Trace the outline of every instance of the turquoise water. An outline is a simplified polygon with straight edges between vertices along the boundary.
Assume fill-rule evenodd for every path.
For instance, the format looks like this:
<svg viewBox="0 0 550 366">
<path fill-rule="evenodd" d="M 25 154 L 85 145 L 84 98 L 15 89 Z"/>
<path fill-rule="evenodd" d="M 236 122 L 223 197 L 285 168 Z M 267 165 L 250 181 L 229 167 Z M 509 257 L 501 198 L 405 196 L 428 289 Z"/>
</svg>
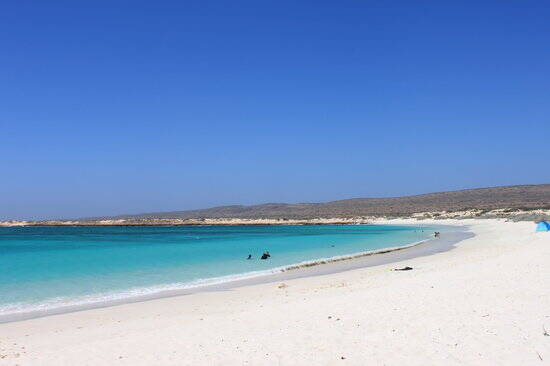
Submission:
<svg viewBox="0 0 550 366">
<path fill-rule="evenodd" d="M 206 226 L 184 227 L 22 227 L 0 228 L 0 315 L 104 301 L 154 293 L 165 290 L 183 288 L 267 274 L 293 264 L 319 259 L 409 244 L 426 239 L 433 231 L 426 227 L 367 225 L 320 225 L 316 226 Z M 266 249 L 273 256 L 268 260 L 258 260 Z M 245 260 L 252 253 L 253 260 Z"/>
</svg>

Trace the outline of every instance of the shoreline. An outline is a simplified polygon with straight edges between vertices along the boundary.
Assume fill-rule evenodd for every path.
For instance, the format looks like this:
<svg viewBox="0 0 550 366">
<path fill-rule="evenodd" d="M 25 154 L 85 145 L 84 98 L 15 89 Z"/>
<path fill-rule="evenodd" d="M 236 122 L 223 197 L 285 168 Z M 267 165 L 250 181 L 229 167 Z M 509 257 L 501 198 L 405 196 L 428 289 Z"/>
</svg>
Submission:
<svg viewBox="0 0 550 366">
<path fill-rule="evenodd" d="M 542 206 L 538 207 L 514 207 L 485 209 L 481 208 L 472 208 L 460 210 L 442 210 L 417 211 L 406 213 L 392 213 L 337 214 L 326 216 L 274 216 L 259 218 L 215 217 L 190 217 L 186 218 L 168 217 L 146 217 L 136 218 L 129 217 L 123 218 L 117 217 L 67 219 L 44 219 L 40 220 L 26 219 L 0 219 L 0 227 L 36 227 L 63 226 L 68 227 L 91 226 L 109 227 L 156 226 L 209 226 L 213 225 L 226 226 L 245 226 L 310 225 L 341 225 L 370 224 L 381 221 L 405 221 L 413 219 L 418 222 L 431 221 L 493 219 L 501 219 L 515 221 L 522 221 L 547 220 L 550 216 L 550 206 Z"/>
<path fill-rule="evenodd" d="M 181 295 L 0 324 L 0 364 L 38 364 L 46 366 L 69 365 L 242 365 L 401 365 L 405 363 L 415 365 L 542 365 L 550 359 L 550 314 L 547 307 L 550 302 L 548 254 L 549 233 L 536 233 L 534 223 L 497 220 L 447 220 L 444 224 L 466 226 L 453 238 L 442 231 L 442 241 L 403 250 L 290 271 L 258 280 L 223 286 Z M 411 221 L 392 221 L 382 223 L 404 225 Z M 413 267 L 410 271 L 391 271 L 406 266 Z"/>
<path fill-rule="evenodd" d="M 255 271 L 183 283 L 160 285 L 156 287 L 135 289 L 113 293 L 100 294 L 85 296 L 69 301 L 67 305 L 62 305 L 51 308 L 46 308 L 23 310 L 0 315 L 0 324 L 50 316 L 141 302 L 164 298 L 188 295 L 202 292 L 223 291 L 234 289 L 241 287 L 287 280 L 342 272 L 360 268 L 364 268 L 432 254 L 452 249 L 453 245 L 470 236 L 466 226 L 452 225 L 437 225 L 446 229 L 444 238 L 437 239 L 431 238 L 399 246 L 341 255 L 325 258 L 319 258 L 261 271 Z"/>
<path fill-rule="evenodd" d="M 337 218 L 291 219 L 234 219 L 230 218 L 224 219 L 143 219 L 139 220 L 125 219 L 95 220 L 46 220 L 36 221 L 24 220 L 0 221 L 0 227 L 96 227 L 146 227 L 209 226 L 273 226 L 296 225 L 364 225 L 372 223 L 372 218 Z"/>
</svg>

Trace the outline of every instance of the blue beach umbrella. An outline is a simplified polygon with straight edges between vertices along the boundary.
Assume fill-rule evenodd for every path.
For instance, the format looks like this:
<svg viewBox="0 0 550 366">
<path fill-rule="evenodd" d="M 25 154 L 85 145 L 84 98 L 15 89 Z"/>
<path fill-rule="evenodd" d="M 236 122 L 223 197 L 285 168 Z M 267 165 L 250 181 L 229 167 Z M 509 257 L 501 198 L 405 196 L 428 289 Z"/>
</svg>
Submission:
<svg viewBox="0 0 550 366">
<path fill-rule="evenodd" d="M 545 221 L 542 221 L 537 224 L 536 229 L 537 232 L 542 232 L 546 231 L 546 232 L 550 231 L 550 225 L 549 223 Z"/>
</svg>

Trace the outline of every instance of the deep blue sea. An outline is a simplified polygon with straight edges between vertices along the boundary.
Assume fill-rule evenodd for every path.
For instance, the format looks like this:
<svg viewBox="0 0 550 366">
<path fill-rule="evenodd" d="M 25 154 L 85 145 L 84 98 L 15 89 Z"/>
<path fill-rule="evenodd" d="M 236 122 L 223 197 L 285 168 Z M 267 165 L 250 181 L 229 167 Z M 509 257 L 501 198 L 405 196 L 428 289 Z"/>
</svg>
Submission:
<svg viewBox="0 0 550 366">
<path fill-rule="evenodd" d="M 317 225 L 313 226 L 212 226 L 174 227 L 22 227 L 0 228 L 0 315 L 4 315 L 62 307 L 68 305 L 94 303 L 175 289 L 180 289 L 263 275 L 279 271 L 287 266 L 314 260 L 409 244 L 427 239 L 434 232 L 428 227 L 373 225 Z M 264 251 L 269 251 L 272 257 L 266 261 L 258 259 Z M 253 259 L 246 259 L 250 253 Z"/>
</svg>

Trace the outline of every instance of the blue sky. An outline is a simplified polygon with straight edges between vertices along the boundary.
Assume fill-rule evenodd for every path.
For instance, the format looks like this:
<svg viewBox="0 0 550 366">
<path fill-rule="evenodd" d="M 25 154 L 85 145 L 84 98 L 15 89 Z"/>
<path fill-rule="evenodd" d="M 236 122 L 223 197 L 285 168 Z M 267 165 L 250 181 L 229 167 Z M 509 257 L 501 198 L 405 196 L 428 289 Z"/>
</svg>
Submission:
<svg viewBox="0 0 550 366">
<path fill-rule="evenodd" d="M 2 172 L 0 183 L 0 218 L 62 218 L 200 208 L 228 204 L 324 201 L 355 197 L 394 196 L 486 186 L 550 182 L 550 168 L 540 162 L 550 157 L 550 5 L 543 1 L 380 2 L 366 1 L 133 1 L 3 1 L 0 5 L 0 149 Z"/>
</svg>

